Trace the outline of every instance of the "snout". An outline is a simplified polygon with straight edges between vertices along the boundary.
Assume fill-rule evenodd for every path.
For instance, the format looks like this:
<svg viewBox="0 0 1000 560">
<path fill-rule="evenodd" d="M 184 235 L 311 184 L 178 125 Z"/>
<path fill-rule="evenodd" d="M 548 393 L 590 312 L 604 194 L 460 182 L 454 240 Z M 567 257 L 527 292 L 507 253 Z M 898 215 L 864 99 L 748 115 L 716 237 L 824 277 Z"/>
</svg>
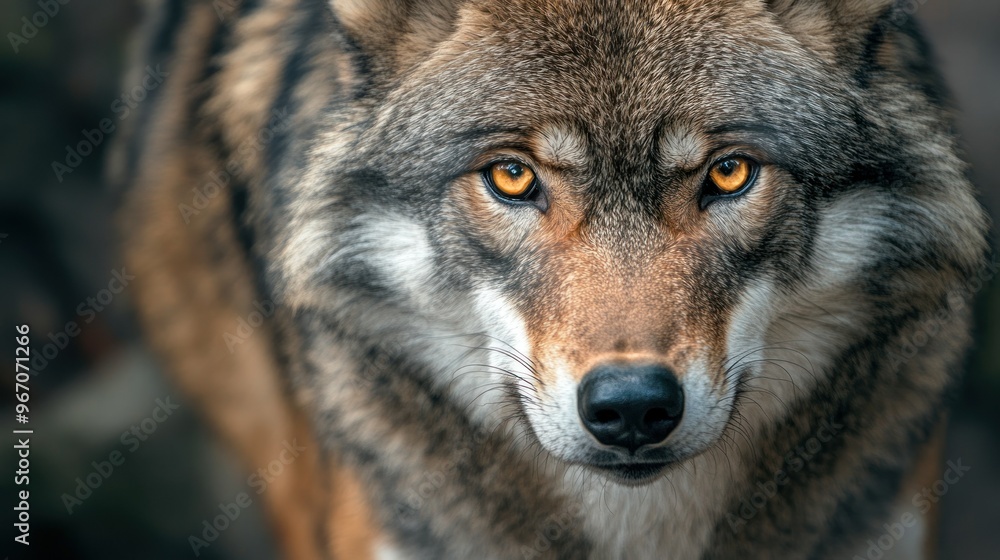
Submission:
<svg viewBox="0 0 1000 560">
<path fill-rule="evenodd" d="M 579 416 L 584 427 L 599 442 L 605 445 L 626 450 L 633 455 L 643 446 L 659 444 L 665 440 L 680 422 L 684 409 L 684 393 L 678 380 L 671 370 L 661 365 L 616 363 L 598 366 L 585 375 L 579 386 L 577 398 Z"/>
</svg>

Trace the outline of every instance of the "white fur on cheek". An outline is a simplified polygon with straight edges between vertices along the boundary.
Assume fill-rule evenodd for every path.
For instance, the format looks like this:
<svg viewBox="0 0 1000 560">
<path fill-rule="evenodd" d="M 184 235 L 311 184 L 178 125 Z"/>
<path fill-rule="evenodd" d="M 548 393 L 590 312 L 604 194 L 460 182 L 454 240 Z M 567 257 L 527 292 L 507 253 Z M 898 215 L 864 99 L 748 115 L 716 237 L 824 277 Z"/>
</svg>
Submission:
<svg viewBox="0 0 1000 560">
<path fill-rule="evenodd" d="M 404 560 L 408 557 L 401 552 L 399 548 L 392 543 L 387 541 L 381 541 L 376 544 L 373 557 L 374 556 L 375 560 Z"/>
<path fill-rule="evenodd" d="M 499 406 L 502 396 L 498 391 L 500 387 L 516 384 L 519 393 L 529 398 L 532 376 L 527 366 L 522 361 L 530 360 L 531 350 L 524 321 L 510 302 L 497 290 L 490 288 L 479 288 L 474 295 L 475 321 L 488 336 L 484 339 L 478 336 L 477 341 L 486 349 L 482 355 L 481 366 L 470 366 L 459 372 L 451 385 L 453 395 L 461 401 L 469 405 L 469 414 L 483 421 L 488 417 L 496 421 L 502 420 L 512 412 Z"/>
<path fill-rule="evenodd" d="M 363 216 L 357 220 L 361 224 L 354 242 L 353 248 L 361 247 L 365 249 L 365 262 L 376 267 L 386 283 L 397 288 L 417 306 L 424 306 L 430 303 L 426 295 L 433 267 L 433 251 L 428 240 L 424 226 L 406 217 L 397 215 Z"/>
<path fill-rule="evenodd" d="M 867 310 L 859 305 L 854 283 L 871 259 L 872 238 L 883 229 L 878 201 L 862 193 L 841 198 L 823 212 L 816 239 L 813 273 L 794 293 L 782 293 L 769 281 L 759 281 L 745 289 L 743 299 L 733 315 L 728 338 L 728 367 L 734 367 L 733 375 L 746 366 L 744 394 L 755 403 L 742 407 L 741 414 L 753 430 L 782 418 L 796 401 L 809 393 L 821 376 L 828 375 L 835 366 L 833 359 L 843 348 L 850 334 L 861 329 Z"/>
<path fill-rule="evenodd" d="M 694 362 L 680 380 L 684 393 L 684 411 L 680 423 L 669 436 L 663 445 L 670 448 L 678 456 L 690 456 L 702 451 L 714 443 L 721 435 L 729 418 L 728 409 L 717 404 L 721 400 L 726 400 L 726 395 L 719 395 L 714 387 L 712 379 L 704 363 Z"/>
<path fill-rule="evenodd" d="M 570 373 L 568 367 L 561 363 L 550 363 L 552 381 L 547 384 L 545 392 L 535 396 L 535 402 L 526 406 L 526 413 L 539 440 L 550 453 L 567 461 L 584 460 L 588 450 L 597 445 L 596 441 L 586 432 L 579 417 L 577 402 L 578 383 Z"/>
<path fill-rule="evenodd" d="M 509 371 L 525 379 L 522 386 L 530 384 L 530 372 L 518 361 L 504 354 L 531 356 L 524 324 L 511 304 L 498 292 L 492 289 L 480 289 L 473 295 L 473 306 L 446 298 L 434 286 L 434 253 L 424 226 L 410 218 L 397 214 L 357 216 L 351 223 L 350 241 L 315 264 L 318 270 L 362 265 L 374 269 L 380 282 L 399 294 L 414 314 L 403 321 L 413 332 L 414 351 L 434 374 L 433 381 L 448 392 L 455 401 L 465 406 L 472 420 L 494 424 L 510 414 L 510 409 L 504 410 L 500 388 L 512 379 L 503 371 Z M 484 332 L 490 336 L 484 338 L 478 334 Z"/>
</svg>

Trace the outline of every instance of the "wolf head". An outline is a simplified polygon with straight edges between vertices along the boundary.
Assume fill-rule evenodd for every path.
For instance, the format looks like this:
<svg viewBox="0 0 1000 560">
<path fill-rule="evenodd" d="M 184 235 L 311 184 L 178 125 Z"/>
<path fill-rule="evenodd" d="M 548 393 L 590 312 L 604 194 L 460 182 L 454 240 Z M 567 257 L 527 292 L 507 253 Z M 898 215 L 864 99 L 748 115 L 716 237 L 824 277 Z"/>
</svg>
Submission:
<svg viewBox="0 0 1000 560">
<path fill-rule="evenodd" d="M 316 59 L 336 67 L 337 91 L 280 157 L 265 251 L 273 293 L 296 309 L 311 350 L 309 367 L 341 396 L 317 394 L 317 403 L 343 398 L 344 386 L 330 380 L 361 375 L 366 352 L 386 351 L 392 375 L 412 376 L 467 414 L 470 422 L 490 425 L 515 417 L 548 453 L 566 462 L 588 466 L 625 485 L 648 482 L 671 466 L 719 445 L 752 445 L 795 410 L 820 400 L 843 404 L 870 389 L 875 378 L 899 382 L 899 365 L 891 360 L 905 333 L 924 316 L 944 308 L 982 257 L 985 219 L 964 174 L 935 75 L 928 70 L 912 20 L 887 0 L 573 1 L 334 0 L 327 26 L 338 55 Z M 947 382 L 942 365 L 954 359 L 964 314 L 952 313 L 937 342 L 921 347 L 920 370 L 932 392 Z M 375 396 L 358 390 L 351 406 Z"/>
</svg>

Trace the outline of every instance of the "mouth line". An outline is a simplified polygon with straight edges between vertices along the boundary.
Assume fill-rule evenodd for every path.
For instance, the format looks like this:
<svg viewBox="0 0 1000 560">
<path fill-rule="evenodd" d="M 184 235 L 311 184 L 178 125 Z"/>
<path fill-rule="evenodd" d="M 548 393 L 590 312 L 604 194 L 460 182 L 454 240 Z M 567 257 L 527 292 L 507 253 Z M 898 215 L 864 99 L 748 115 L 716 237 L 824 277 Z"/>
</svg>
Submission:
<svg viewBox="0 0 1000 560">
<path fill-rule="evenodd" d="M 665 466 L 674 462 L 666 459 L 636 459 L 634 460 L 604 461 L 605 462 L 589 462 L 584 464 L 597 468 L 613 470 L 625 467 L 634 467 L 655 465 L 660 466 Z"/>
<path fill-rule="evenodd" d="M 621 484 L 628 486 L 638 486 L 650 483 L 661 476 L 673 462 L 669 461 L 648 461 L 646 462 L 627 462 L 596 464 L 588 464 L 587 466 L 611 477 Z"/>
</svg>

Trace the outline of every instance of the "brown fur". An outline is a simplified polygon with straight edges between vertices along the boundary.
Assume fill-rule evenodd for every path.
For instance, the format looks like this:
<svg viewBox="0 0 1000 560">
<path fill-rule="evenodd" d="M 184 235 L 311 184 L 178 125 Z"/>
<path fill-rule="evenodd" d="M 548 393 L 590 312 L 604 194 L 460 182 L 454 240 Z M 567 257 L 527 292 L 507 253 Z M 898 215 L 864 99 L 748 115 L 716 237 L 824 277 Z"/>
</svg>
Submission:
<svg viewBox="0 0 1000 560">
<path fill-rule="evenodd" d="M 307 448 L 264 496 L 286 558 L 372 558 L 379 547 L 399 548 L 420 558 L 597 557 L 615 554 L 660 555 L 659 545 L 686 557 L 835 557 L 850 553 L 883 521 L 893 501 L 939 477 L 940 439 L 928 444 L 968 337 L 968 295 L 960 289 L 981 260 L 985 222 L 964 177 L 935 77 L 921 58 L 918 33 L 893 18 L 891 1 L 820 0 L 624 2 L 519 1 L 261 0 L 220 12 L 210 2 L 168 3 L 180 13 L 170 48 L 138 55 L 166 60 L 171 79 L 144 108 L 148 119 L 120 145 L 121 180 L 133 185 L 122 215 L 143 327 L 175 381 L 252 471 L 270 462 L 290 440 Z M 647 502 L 613 485 L 601 489 L 599 506 L 587 501 L 592 472 L 572 470 L 586 459 L 546 447 L 528 416 L 547 406 L 561 374 L 576 382 L 597 364 L 623 361 L 664 364 L 683 378 L 708 375 L 718 410 L 731 406 L 718 435 L 672 457 L 679 462 Z M 509 310 L 523 321 L 532 356 L 523 356 L 507 341 L 487 349 L 514 355 L 502 380 L 474 381 L 486 366 L 461 361 L 490 342 L 446 327 L 475 305 L 479 285 L 507 288 Z M 749 204 L 707 210 L 696 200 L 719 145 L 757 158 L 764 165 Z M 841 432 L 746 527 L 731 530 L 727 519 L 829 418 L 842 424 Z M 727 352 L 751 280 L 772 282 L 783 312 L 763 346 L 741 356 Z M 484 187 L 478 170 L 499 157 L 515 157 L 530 164 L 546 189 L 536 208 L 503 206 Z M 828 278 L 825 268 L 847 267 L 840 243 L 873 229 L 856 258 L 871 261 L 862 275 Z M 888 366 L 885 361 L 925 328 L 921 320 L 944 313 L 937 335 L 908 360 Z M 233 347 L 224 338 L 265 301 L 275 315 Z M 743 380 L 739 365 L 770 358 L 773 375 Z M 765 134 L 717 126 L 747 121 L 777 123 Z M 496 400 L 500 421 L 471 412 Z M 470 131 L 467 141 L 454 142 L 442 132 Z M 226 183 L 210 190 L 206 182 L 222 170 Z M 557 519 L 560 537 L 537 536 Z M 624 507 L 635 519 L 603 514 Z M 805 363 L 806 351 L 830 363 Z"/>
</svg>

